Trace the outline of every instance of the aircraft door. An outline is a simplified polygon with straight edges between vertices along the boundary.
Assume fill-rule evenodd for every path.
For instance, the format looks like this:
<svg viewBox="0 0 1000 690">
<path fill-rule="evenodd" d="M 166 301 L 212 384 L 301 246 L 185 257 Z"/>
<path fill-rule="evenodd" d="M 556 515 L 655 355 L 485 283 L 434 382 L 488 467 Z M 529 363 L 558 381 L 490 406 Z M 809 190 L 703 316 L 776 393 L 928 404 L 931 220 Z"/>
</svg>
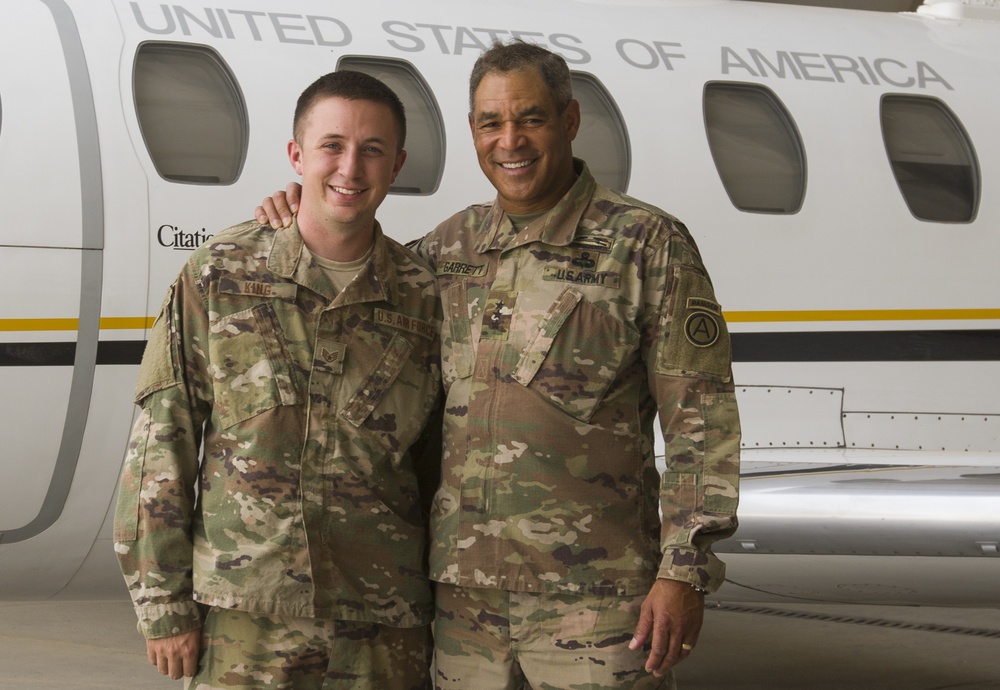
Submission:
<svg viewBox="0 0 1000 690">
<path fill-rule="evenodd" d="M 0 294 L 5 295 L 0 313 L 0 438 L 0 543 L 23 541 L 45 530 L 60 516 L 72 481 L 89 408 L 99 328 L 103 237 L 103 193 L 95 109 L 80 35 L 73 14 L 62 0 L 30 0 L 18 4 L 15 21 L 0 19 L 0 202 L 5 214 L 0 230 Z M 45 433 L 24 433 L 44 427 Z"/>
</svg>

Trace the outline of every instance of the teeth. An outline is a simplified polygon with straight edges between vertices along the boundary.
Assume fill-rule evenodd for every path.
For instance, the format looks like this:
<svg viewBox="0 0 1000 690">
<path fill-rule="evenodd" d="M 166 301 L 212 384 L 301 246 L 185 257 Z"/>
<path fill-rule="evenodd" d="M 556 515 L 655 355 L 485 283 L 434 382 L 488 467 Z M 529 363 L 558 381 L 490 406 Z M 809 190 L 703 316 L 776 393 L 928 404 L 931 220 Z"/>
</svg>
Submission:
<svg viewBox="0 0 1000 690">
<path fill-rule="evenodd" d="M 363 190 L 353 190 L 345 188 L 339 187 L 334 186 L 333 189 L 339 193 L 347 195 L 356 195 L 362 193 Z"/>
<path fill-rule="evenodd" d="M 500 165 L 505 169 L 517 169 L 525 167 L 530 165 L 531 161 L 521 161 L 523 162 L 511 163 L 501 163 Z"/>
</svg>

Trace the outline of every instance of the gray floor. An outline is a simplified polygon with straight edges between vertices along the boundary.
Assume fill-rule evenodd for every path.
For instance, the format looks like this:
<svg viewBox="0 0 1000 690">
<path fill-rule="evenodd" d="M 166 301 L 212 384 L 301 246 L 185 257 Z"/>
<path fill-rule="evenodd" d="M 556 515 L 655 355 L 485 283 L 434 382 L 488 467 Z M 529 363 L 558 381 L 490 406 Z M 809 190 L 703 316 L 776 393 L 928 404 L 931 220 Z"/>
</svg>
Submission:
<svg viewBox="0 0 1000 690">
<path fill-rule="evenodd" d="M 697 652 L 678 669 L 681 690 L 750 689 L 873 690 L 1000 690 L 1000 610 L 989 610 L 840 606 L 753 607 L 732 605 L 709 609 Z M 182 684 L 160 677 L 145 659 L 144 644 L 136 630 L 130 605 L 120 602 L 58 602 L 36 603 L 0 602 L 0 690 L 40 689 L 79 690 L 134 690 L 180 688 Z"/>
</svg>

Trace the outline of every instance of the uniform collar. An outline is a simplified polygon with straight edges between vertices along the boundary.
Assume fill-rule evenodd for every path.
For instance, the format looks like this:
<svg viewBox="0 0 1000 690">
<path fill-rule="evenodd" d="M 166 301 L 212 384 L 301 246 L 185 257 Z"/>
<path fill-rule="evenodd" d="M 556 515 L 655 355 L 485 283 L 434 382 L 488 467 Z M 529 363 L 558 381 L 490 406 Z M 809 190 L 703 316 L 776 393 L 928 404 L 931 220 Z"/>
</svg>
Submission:
<svg viewBox="0 0 1000 690">
<path fill-rule="evenodd" d="M 267 268 L 274 273 L 322 296 L 329 302 L 337 301 L 340 305 L 360 302 L 383 301 L 396 304 L 398 297 L 397 277 L 387 241 L 379 223 L 375 220 L 374 235 L 374 249 L 371 257 L 360 270 L 358 278 L 350 284 L 344 292 L 338 295 L 321 268 L 315 263 L 301 236 L 296 219 L 291 228 L 276 230 L 273 243 L 267 261 Z"/>
<path fill-rule="evenodd" d="M 541 242 L 555 246 L 567 246 L 573 241 L 580 221 L 596 189 L 596 182 L 584 160 L 573 158 L 574 170 L 577 174 L 577 180 L 555 206 L 524 228 L 505 245 L 504 250 L 535 242 Z M 497 196 L 481 226 L 475 252 L 481 254 L 487 252 L 498 236 L 513 231 L 510 221 Z"/>
</svg>

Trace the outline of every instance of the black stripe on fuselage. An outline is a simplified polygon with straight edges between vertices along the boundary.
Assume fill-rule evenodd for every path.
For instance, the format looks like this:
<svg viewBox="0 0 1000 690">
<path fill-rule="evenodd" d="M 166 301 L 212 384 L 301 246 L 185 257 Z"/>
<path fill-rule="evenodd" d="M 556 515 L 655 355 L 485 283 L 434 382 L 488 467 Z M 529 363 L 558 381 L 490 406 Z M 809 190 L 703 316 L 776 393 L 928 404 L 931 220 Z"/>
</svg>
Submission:
<svg viewBox="0 0 1000 690">
<path fill-rule="evenodd" d="M 898 361 L 1000 361 L 1000 330 L 926 330 L 922 331 L 835 331 L 813 332 L 731 333 L 734 362 L 835 362 Z"/>
<path fill-rule="evenodd" d="M 928 330 L 924 331 L 852 331 L 737 333 L 731 334 L 734 362 L 834 362 L 897 361 L 1000 361 L 1000 330 Z M 75 342 L 37 342 L 33 343 L 0 343 L 0 366 L 73 366 Z M 136 365 L 140 363 L 145 341 L 101 341 L 98 346 L 97 365 Z"/>
<path fill-rule="evenodd" d="M 0 343 L 0 367 L 23 366 L 73 366 L 76 348 L 76 342 L 37 342 L 35 343 Z M 145 346 L 145 341 L 102 341 L 98 343 L 96 365 L 136 365 L 140 363 Z"/>
</svg>

